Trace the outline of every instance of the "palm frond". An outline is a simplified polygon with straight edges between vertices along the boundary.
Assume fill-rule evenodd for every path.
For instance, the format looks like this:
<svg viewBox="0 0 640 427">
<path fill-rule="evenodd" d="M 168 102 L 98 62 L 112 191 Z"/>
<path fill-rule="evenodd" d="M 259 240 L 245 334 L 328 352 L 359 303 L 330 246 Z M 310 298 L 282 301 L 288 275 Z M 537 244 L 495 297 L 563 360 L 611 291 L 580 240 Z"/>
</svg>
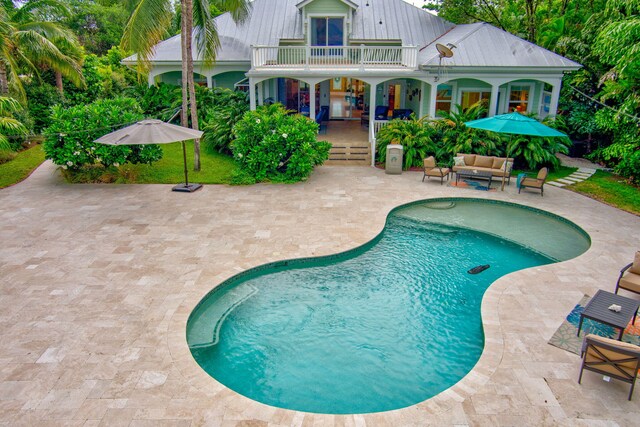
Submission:
<svg viewBox="0 0 640 427">
<path fill-rule="evenodd" d="M 69 29 L 62 27 L 55 23 L 51 22 L 40 22 L 34 21 L 18 25 L 17 28 L 20 31 L 33 31 L 38 33 L 50 40 L 55 39 L 61 39 L 69 41 L 71 43 L 79 43 L 74 33 Z"/>
<path fill-rule="evenodd" d="M 202 56 L 205 65 L 210 65 L 215 61 L 217 49 L 220 47 L 220 43 L 216 27 L 215 21 L 211 16 L 209 5 L 209 0 L 193 0 L 193 12 L 194 32 L 198 54 Z"/>
<path fill-rule="evenodd" d="M 250 14 L 252 6 L 251 2 L 247 0 L 212 0 L 211 3 L 219 9 L 219 10 L 230 13 L 233 20 L 237 23 L 244 23 Z"/>
<path fill-rule="evenodd" d="M 84 87 L 84 79 L 81 68 L 78 63 L 71 58 L 65 55 L 50 41 L 40 34 L 33 31 L 18 31 L 14 36 L 15 40 L 28 55 L 29 59 L 34 63 L 43 64 L 60 73 L 67 78 L 78 87 Z"/>
<path fill-rule="evenodd" d="M 172 8 L 171 10 L 172 2 L 169 0 L 141 0 L 133 12 L 125 28 L 121 41 L 121 47 L 125 50 L 134 52 L 137 56 L 138 70 L 143 71 L 150 69 L 150 60 L 154 50 L 154 46 L 162 40 L 171 24 Z"/>
<path fill-rule="evenodd" d="M 70 16 L 71 11 L 65 3 L 55 0 L 32 0 L 24 3 L 16 11 L 12 18 L 13 22 L 26 22 L 35 18 L 37 19 L 45 16 L 52 15 Z"/>
</svg>

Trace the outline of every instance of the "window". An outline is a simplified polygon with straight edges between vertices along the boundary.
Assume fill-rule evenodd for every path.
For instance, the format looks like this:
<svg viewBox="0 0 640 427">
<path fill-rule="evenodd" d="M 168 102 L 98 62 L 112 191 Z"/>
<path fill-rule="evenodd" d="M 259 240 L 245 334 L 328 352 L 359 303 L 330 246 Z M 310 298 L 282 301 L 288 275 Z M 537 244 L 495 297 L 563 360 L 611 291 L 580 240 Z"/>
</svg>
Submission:
<svg viewBox="0 0 640 427">
<path fill-rule="evenodd" d="M 510 90 L 508 106 L 508 112 L 518 111 L 519 112 L 527 112 L 529 109 L 529 102 L 531 89 L 531 85 L 513 85 Z"/>
<path fill-rule="evenodd" d="M 467 109 L 476 103 L 481 102 L 487 108 L 491 94 L 491 91 L 461 91 L 461 105 L 463 109 Z"/>
<path fill-rule="evenodd" d="M 311 18 L 311 46 L 343 46 L 344 42 L 344 18 L 336 18 L 325 17 L 321 18 Z"/>
<path fill-rule="evenodd" d="M 436 100 L 436 116 L 439 111 L 451 112 L 451 110 L 453 87 L 450 85 L 439 85 L 437 89 Z"/>
</svg>

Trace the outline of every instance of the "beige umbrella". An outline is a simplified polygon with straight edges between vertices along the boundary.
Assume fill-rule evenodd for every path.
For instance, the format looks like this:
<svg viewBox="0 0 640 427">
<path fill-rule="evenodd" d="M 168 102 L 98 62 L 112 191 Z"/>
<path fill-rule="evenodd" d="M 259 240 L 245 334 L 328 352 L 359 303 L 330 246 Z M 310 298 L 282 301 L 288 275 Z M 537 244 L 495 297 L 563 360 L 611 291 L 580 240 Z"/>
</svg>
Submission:
<svg viewBox="0 0 640 427">
<path fill-rule="evenodd" d="M 197 190 L 203 186 L 200 184 L 189 184 L 186 155 L 186 149 L 184 141 L 194 139 L 198 139 L 202 137 L 203 132 L 167 123 L 160 120 L 151 119 L 141 121 L 129 126 L 100 137 L 95 142 L 108 145 L 131 145 L 164 144 L 178 142 L 182 142 L 184 165 L 185 183 L 174 186 L 172 191 L 188 192 L 192 192 Z"/>
</svg>

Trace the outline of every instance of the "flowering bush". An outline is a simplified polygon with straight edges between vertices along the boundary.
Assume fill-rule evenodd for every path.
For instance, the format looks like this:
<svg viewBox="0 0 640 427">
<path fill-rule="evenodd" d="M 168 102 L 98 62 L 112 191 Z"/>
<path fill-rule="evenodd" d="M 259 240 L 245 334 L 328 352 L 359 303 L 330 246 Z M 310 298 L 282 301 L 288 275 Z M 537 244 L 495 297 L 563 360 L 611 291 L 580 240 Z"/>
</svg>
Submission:
<svg viewBox="0 0 640 427">
<path fill-rule="evenodd" d="M 45 156 L 64 169 L 77 170 L 89 165 L 100 164 L 106 167 L 117 166 L 127 163 L 151 163 L 158 160 L 162 157 L 162 151 L 158 145 L 140 145 L 114 146 L 98 144 L 93 141 L 125 124 L 129 124 L 144 119 L 141 111 L 135 100 L 128 98 L 117 98 L 112 100 L 102 100 L 86 105 L 81 105 L 66 109 L 60 106 L 53 106 L 52 111 L 52 123 L 45 131 L 46 139 L 44 143 Z"/>
<path fill-rule="evenodd" d="M 312 120 L 300 115 L 291 115 L 280 103 L 269 106 L 261 107 L 257 110 L 245 113 L 241 120 L 234 126 L 233 131 L 236 139 L 231 145 L 233 156 L 240 165 L 242 170 L 250 175 L 257 181 L 262 181 L 266 179 L 277 181 L 297 181 L 306 179 L 311 173 L 315 165 L 319 165 L 328 159 L 330 144 L 326 142 L 316 140 L 318 125 Z"/>
</svg>

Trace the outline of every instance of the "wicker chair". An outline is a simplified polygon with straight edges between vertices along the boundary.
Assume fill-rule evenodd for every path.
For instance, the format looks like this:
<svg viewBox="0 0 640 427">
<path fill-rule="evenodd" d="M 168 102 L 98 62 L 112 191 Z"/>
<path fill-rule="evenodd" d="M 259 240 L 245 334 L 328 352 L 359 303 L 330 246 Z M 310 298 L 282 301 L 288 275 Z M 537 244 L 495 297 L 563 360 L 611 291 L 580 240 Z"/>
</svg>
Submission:
<svg viewBox="0 0 640 427">
<path fill-rule="evenodd" d="M 423 183 L 426 176 L 429 180 L 431 176 L 432 177 L 436 177 L 441 179 L 441 184 L 442 186 L 445 177 L 449 180 L 450 169 L 447 167 L 442 167 L 436 164 L 435 157 L 431 156 L 423 160 L 424 172 L 422 180 Z"/>
<path fill-rule="evenodd" d="M 523 188 L 527 187 L 537 189 L 541 191 L 541 195 L 542 197 L 544 192 L 543 187 L 545 182 L 548 174 L 548 169 L 544 166 L 538 173 L 536 178 L 525 177 L 525 178 L 521 180 L 519 189 L 518 190 L 518 194 Z"/>
<path fill-rule="evenodd" d="M 582 351 L 583 361 L 580 372 L 578 383 L 581 383 L 582 375 L 584 370 L 588 370 L 620 380 L 631 384 L 628 400 L 631 400 L 640 365 L 640 346 L 603 337 L 591 334 L 588 334 L 585 339 Z"/>
</svg>

